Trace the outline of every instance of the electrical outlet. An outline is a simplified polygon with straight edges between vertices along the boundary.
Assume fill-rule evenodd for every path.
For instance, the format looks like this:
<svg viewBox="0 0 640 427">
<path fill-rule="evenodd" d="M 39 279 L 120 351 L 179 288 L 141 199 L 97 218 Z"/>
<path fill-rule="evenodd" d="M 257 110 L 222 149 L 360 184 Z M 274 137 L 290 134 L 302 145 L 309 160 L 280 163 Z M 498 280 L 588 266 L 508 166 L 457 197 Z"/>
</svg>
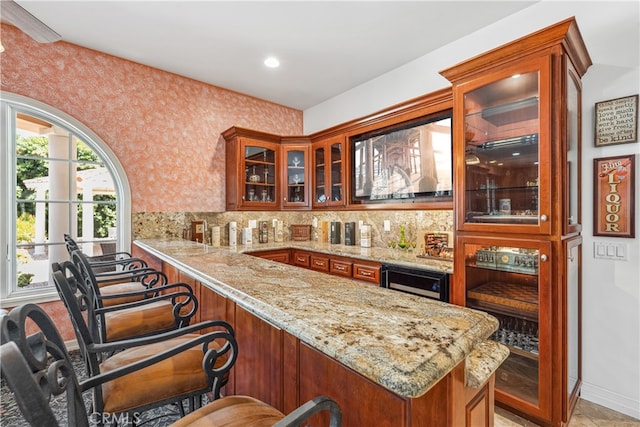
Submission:
<svg viewBox="0 0 640 427">
<path fill-rule="evenodd" d="M 385 232 L 387 232 L 391 231 L 391 225 L 390 220 L 384 220 L 383 224 L 384 224 L 383 228 Z"/>
<path fill-rule="evenodd" d="M 248 228 L 255 229 L 253 228 L 257 228 L 257 221 L 255 220 L 249 220 L 248 223 Z"/>
</svg>

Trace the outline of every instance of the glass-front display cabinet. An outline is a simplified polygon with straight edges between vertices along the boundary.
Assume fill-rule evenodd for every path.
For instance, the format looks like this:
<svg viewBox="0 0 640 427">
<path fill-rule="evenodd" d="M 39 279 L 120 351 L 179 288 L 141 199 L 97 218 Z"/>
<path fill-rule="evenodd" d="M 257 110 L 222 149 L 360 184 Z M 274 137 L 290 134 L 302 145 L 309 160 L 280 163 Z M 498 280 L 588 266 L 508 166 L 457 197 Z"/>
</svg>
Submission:
<svg viewBox="0 0 640 427">
<path fill-rule="evenodd" d="M 346 200 L 344 189 L 345 177 L 345 145 L 344 136 L 326 140 L 313 143 L 314 178 L 313 199 L 313 207 L 332 207 L 345 206 Z"/>
<path fill-rule="evenodd" d="M 508 346 L 512 353 L 496 375 L 496 401 L 540 425 L 566 425 L 575 406 L 581 387 L 579 314 L 580 310 L 581 212 L 581 78 L 592 64 L 574 17 L 509 43 L 440 72 L 453 84 L 454 188 L 456 232 L 454 251 L 454 276 L 450 302 L 485 310 L 500 320 L 500 326 L 492 338 Z"/>
<path fill-rule="evenodd" d="M 252 210 L 269 210 L 279 207 L 281 173 L 280 166 L 280 151 L 279 136 L 233 127 L 222 134 L 226 141 L 226 204 L 227 210 L 237 210 L 241 209 Z"/>
<path fill-rule="evenodd" d="M 276 147 L 270 148 L 262 144 L 258 145 L 251 145 L 251 143 L 243 144 L 244 154 L 244 172 L 245 180 L 242 198 L 247 205 L 252 204 L 274 204 L 277 202 L 276 195 L 276 186 L 277 182 L 276 177 Z"/>
<path fill-rule="evenodd" d="M 461 99 L 463 104 L 464 145 L 460 144 L 458 155 L 464 160 L 464 173 L 459 183 L 465 202 L 458 211 L 458 220 L 464 230 L 475 230 L 497 226 L 506 231 L 546 234 L 550 232 L 550 196 L 551 152 L 549 142 L 549 120 L 543 113 L 549 110 L 550 81 L 549 76 L 549 58 L 542 58 L 512 66 L 485 78 L 476 80 L 465 86 Z"/>
<path fill-rule="evenodd" d="M 301 209 L 310 207 L 310 169 L 309 160 L 310 144 L 288 144 L 284 143 L 281 148 L 282 154 L 282 164 L 284 169 L 282 186 L 284 194 L 280 205 L 284 209 Z"/>
<path fill-rule="evenodd" d="M 500 326 L 490 338 L 507 346 L 510 351 L 509 357 L 498 369 L 496 376 L 496 395 L 517 402 L 533 413 L 542 414 L 550 408 L 550 394 L 552 333 L 551 322 L 540 320 L 549 318 L 551 303 L 551 288 L 547 285 L 550 281 L 552 269 L 551 243 L 533 240 L 469 237 L 456 242 L 461 247 L 459 252 L 463 258 L 461 271 L 456 268 L 456 274 L 461 274 L 464 279 L 466 306 L 487 312 L 499 320 Z"/>
</svg>

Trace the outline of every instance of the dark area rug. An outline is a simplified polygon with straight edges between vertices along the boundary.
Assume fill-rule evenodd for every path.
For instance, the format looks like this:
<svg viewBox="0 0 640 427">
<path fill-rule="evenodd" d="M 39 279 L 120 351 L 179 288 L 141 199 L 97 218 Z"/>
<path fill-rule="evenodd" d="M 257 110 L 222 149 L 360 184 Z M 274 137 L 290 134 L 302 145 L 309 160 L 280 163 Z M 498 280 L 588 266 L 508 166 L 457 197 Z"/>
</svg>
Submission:
<svg viewBox="0 0 640 427">
<path fill-rule="evenodd" d="M 5 427 L 29 426 L 23 417 L 11 391 L 3 379 L 1 383 L 0 406 L 0 426 Z M 153 427 L 163 427 L 169 425 L 180 417 L 176 405 L 167 405 L 167 406 L 147 411 L 141 414 L 139 423 L 137 425 Z M 52 396 L 51 406 L 58 419 L 59 426 L 68 426 L 66 410 L 66 399 L 63 394 L 58 396 Z M 70 352 L 74 365 L 74 369 L 80 380 L 86 378 L 85 373 L 84 366 L 78 351 Z M 89 414 L 91 405 L 91 391 L 84 392 L 85 406 Z"/>
</svg>

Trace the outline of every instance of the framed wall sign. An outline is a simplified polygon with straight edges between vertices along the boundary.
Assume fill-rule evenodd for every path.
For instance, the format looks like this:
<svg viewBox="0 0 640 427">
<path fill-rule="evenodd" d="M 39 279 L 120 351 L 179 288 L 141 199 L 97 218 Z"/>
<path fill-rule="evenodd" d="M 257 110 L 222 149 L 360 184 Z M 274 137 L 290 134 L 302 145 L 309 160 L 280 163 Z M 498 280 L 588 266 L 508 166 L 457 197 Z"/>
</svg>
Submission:
<svg viewBox="0 0 640 427">
<path fill-rule="evenodd" d="M 635 238 L 634 219 L 635 215 L 634 208 L 634 189 L 635 155 L 620 156 L 594 159 L 594 235 L 599 236 Z"/>
<path fill-rule="evenodd" d="M 625 97 L 601 102 L 595 104 L 595 146 L 604 146 L 634 142 L 638 142 L 638 95 Z"/>
</svg>

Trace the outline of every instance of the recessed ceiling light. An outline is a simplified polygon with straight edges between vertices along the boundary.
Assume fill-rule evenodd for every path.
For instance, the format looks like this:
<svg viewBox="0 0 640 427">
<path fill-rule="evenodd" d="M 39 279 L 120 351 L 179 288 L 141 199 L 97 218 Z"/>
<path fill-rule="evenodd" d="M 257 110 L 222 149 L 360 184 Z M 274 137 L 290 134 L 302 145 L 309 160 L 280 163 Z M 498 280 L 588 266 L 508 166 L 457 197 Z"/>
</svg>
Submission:
<svg viewBox="0 0 640 427">
<path fill-rule="evenodd" d="M 274 57 L 268 57 L 264 62 L 265 66 L 269 67 L 270 68 L 275 68 L 279 67 L 280 63 L 278 59 Z"/>
</svg>

